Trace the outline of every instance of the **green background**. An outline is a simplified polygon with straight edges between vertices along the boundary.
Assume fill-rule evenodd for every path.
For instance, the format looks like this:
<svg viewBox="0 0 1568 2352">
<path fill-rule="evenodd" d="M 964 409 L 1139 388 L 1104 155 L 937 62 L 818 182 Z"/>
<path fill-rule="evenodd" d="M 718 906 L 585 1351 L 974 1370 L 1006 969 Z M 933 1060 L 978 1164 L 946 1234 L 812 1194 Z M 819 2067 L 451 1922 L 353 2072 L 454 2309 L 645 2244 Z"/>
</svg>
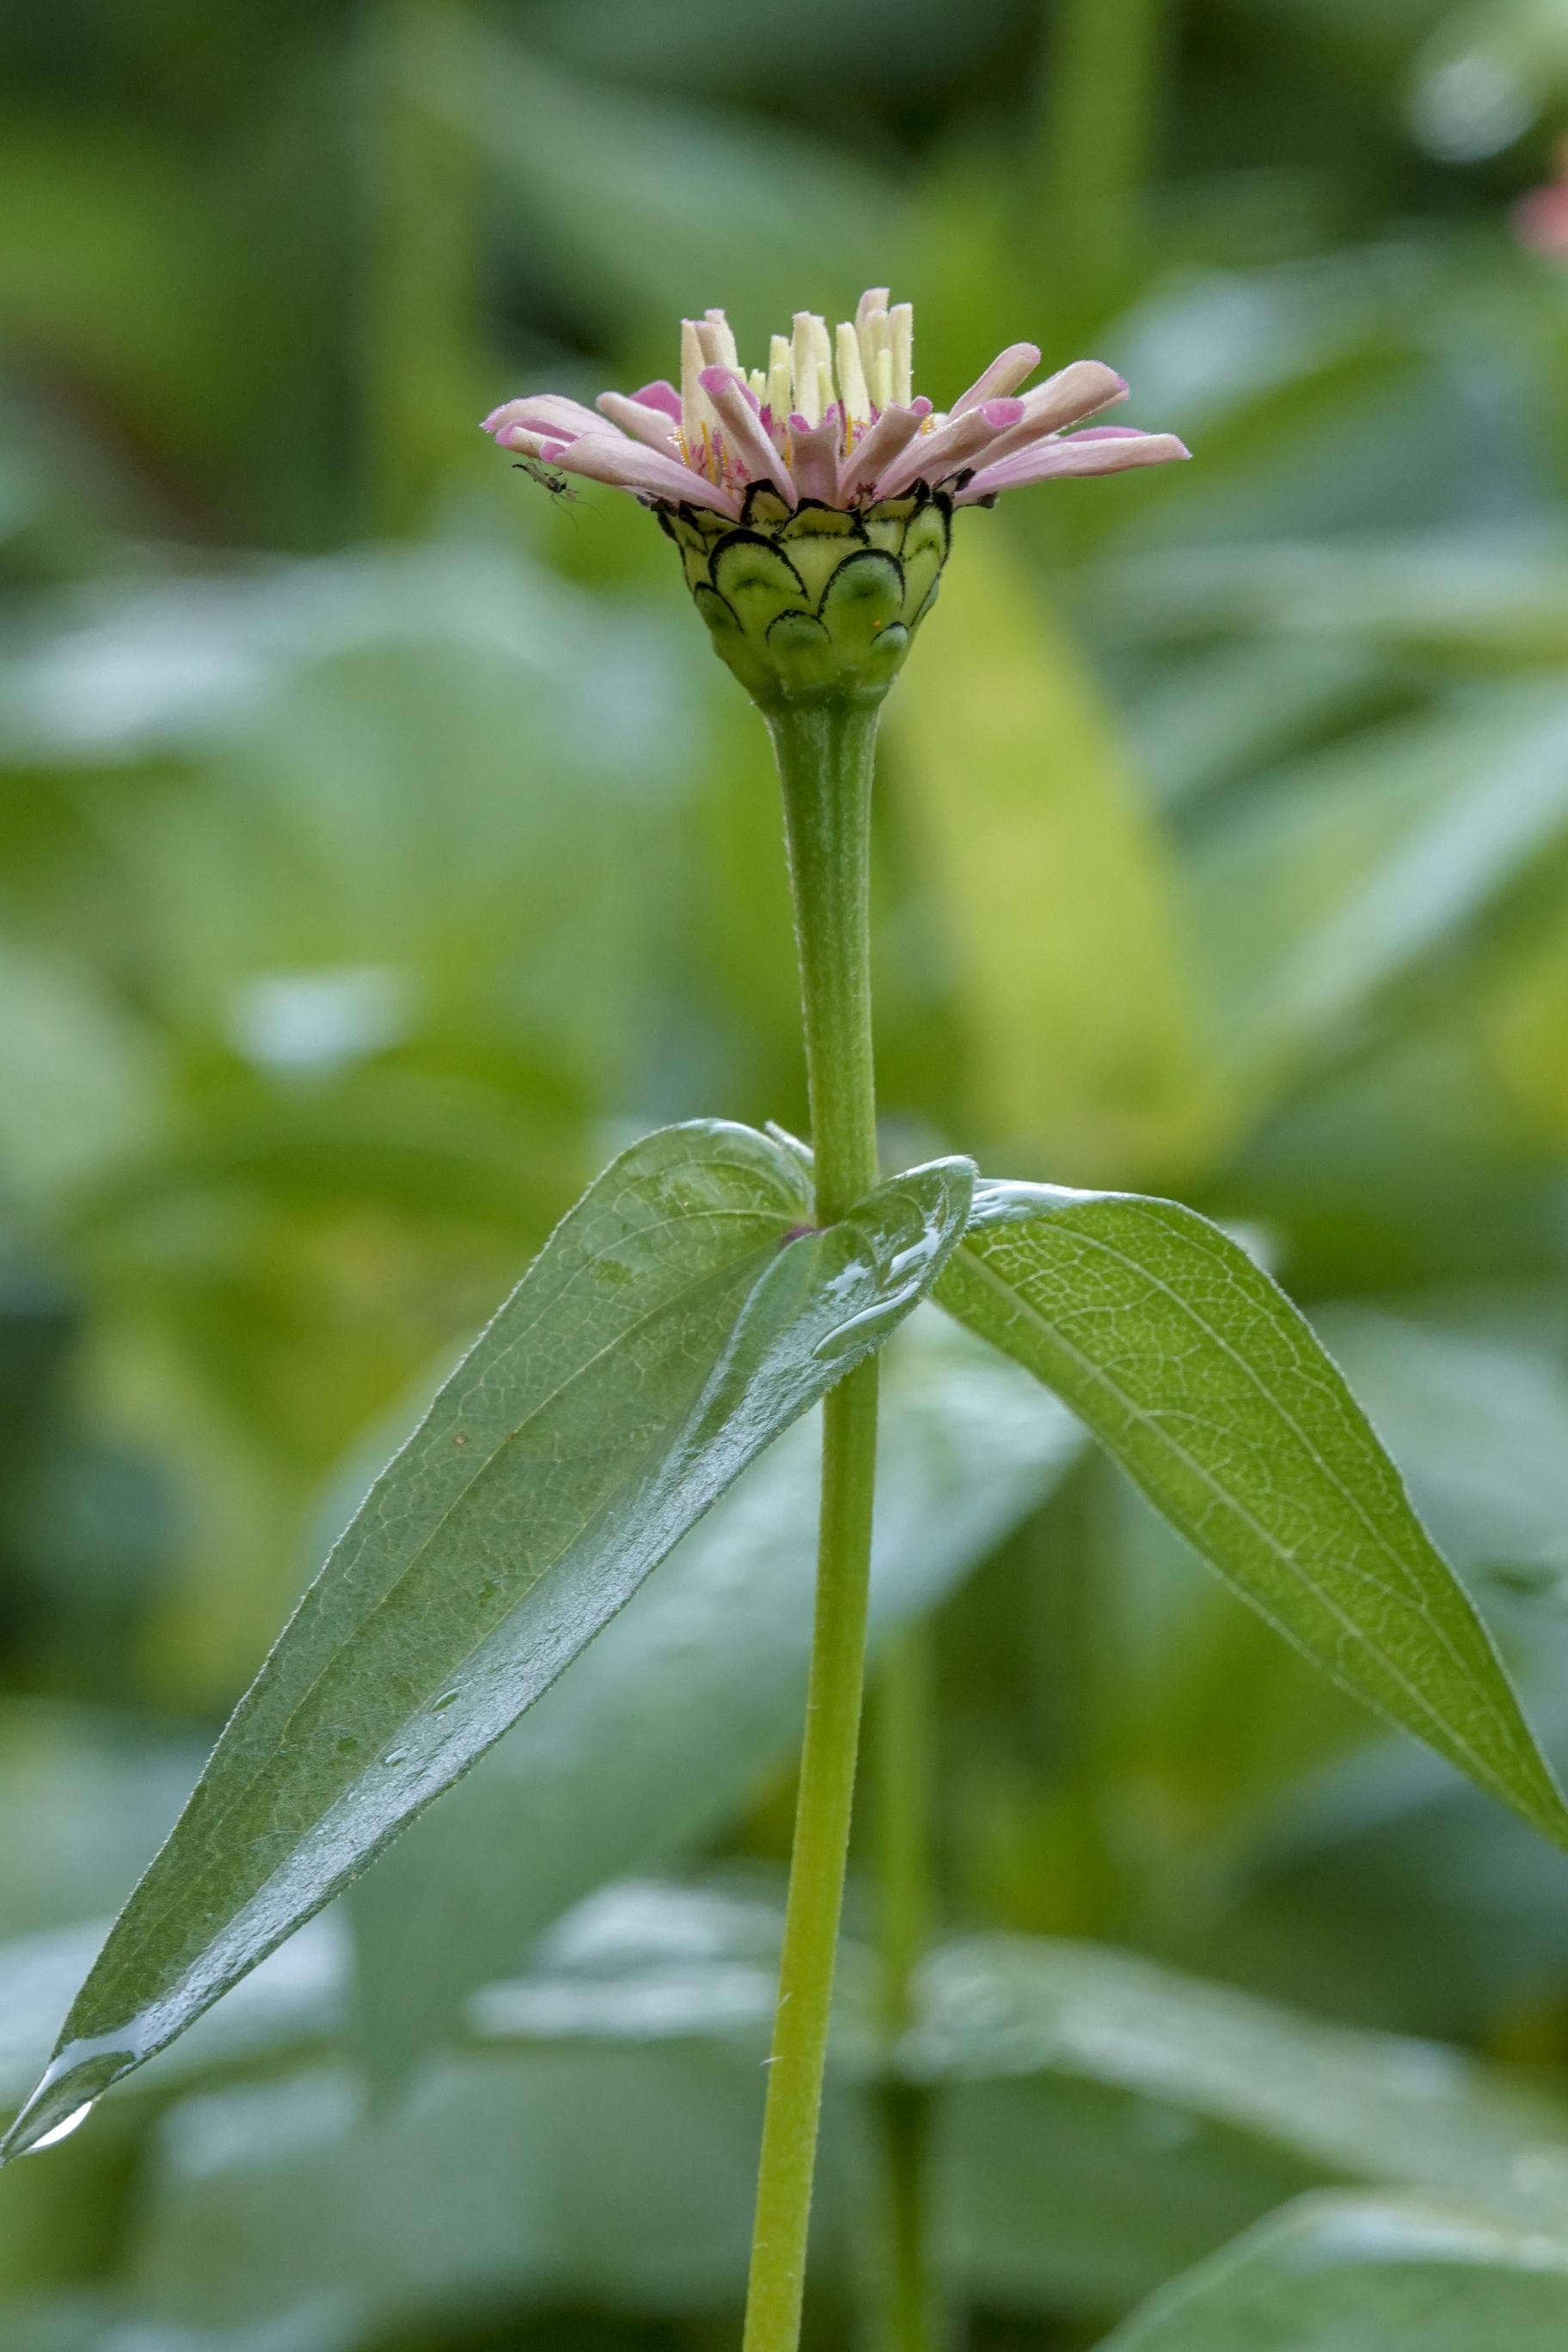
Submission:
<svg viewBox="0 0 1568 2352">
<path fill-rule="evenodd" d="M 879 1087 L 889 1167 L 963 1150 L 992 1173 L 1168 1192 L 1234 1225 L 1314 1318 L 1510 1656 L 1561 1767 L 1568 1731 L 1568 267 L 1524 247 L 1510 215 L 1568 121 L 1568 17 L 1560 6 L 1320 0 L 835 0 L 237 5 L 11 0 L 0 34 L 0 2085 L 16 2102 L 97 1943 L 327 1541 L 439 1376 L 604 1160 L 649 1127 L 685 1118 L 806 1118 L 776 794 L 762 726 L 707 647 L 668 542 L 627 498 L 549 499 L 474 429 L 500 398 L 672 373 L 679 314 L 725 305 L 751 362 L 797 307 L 844 316 L 871 281 L 915 302 L 917 386 L 945 405 L 1006 341 L 1108 360 L 1132 382 L 1126 419 L 1188 440 L 1191 467 L 1037 488 L 962 519 L 941 603 L 888 707 L 876 816 Z M 917 1318 L 889 1441 L 885 1619 L 927 1624 L 938 2001 L 1024 2001 L 1044 2057 L 935 2056 L 937 2254 L 953 2338 L 984 2352 L 1092 2344 L 1135 2303 L 1300 2190 L 1348 2185 L 1458 2198 L 1506 2225 L 1568 2230 L 1568 1863 L 1334 1691 L 1223 1590 L 1060 1417 Z M 481 1773 L 339 1909 L 63 2150 L 0 2179 L 0 2347 L 467 2347 L 715 2352 L 736 2334 L 766 1977 L 788 1826 L 811 1474 L 805 1432 L 751 1498 L 741 1489 Z M 880 2190 L 857 2060 L 853 1952 L 808 2332 L 847 2342 L 876 2300 Z M 877 1806 L 858 1822 L 852 1936 L 872 1936 Z M 1433 2036 L 1480 2054 L 1466 2062 L 1342 2032 Z M 1401 2051 L 1431 2109 L 1398 2126 Z"/>
</svg>

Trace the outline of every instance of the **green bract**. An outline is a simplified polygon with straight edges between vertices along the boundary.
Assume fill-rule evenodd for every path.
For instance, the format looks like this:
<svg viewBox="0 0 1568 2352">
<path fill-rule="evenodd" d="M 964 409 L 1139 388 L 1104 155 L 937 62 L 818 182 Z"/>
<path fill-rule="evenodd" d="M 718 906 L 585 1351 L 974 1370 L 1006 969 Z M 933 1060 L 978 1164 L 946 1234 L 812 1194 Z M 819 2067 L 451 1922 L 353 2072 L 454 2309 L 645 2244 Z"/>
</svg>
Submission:
<svg viewBox="0 0 1568 2352">
<path fill-rule="evenodd" d="M 721 657 L 758 702 L 843 699 L 879 702 L 902 665 L 915 630 L 933 604 L 951 543 L 952 500 L 921 482 L 909 494 L 853 510 L 804 499 L 793 512 L 768 484 L 751 488 L 739 525 L 709 509 L 686 505 L 658 509 L 660 524 L 681 550 L 688 582 Z"/>
</svg>

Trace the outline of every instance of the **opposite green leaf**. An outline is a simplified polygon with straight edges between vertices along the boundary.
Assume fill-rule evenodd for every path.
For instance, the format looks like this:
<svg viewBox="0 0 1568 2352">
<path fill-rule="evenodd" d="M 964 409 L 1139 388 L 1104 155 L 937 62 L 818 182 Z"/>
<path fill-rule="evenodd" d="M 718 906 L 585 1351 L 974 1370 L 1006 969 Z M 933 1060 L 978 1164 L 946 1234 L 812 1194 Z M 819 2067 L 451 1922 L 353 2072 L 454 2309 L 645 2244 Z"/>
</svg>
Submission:
<svg viewBox="0 0 1568 2352">
<path fill-rule="evenodd" d="M 1509 2227 L 1463 2210 L 1418 2200 L 1324 2194 L 1288 2206 L 1186 2276 L 1162 2289 L 1106 2340 L 1101 2352 L 1554 2352 L 1568 2339 L 1568 2242 Z"/>
<path fill-rule="evenodd" d="M 505 1730 L 596 1633 L 749 1460 L 886 1337 L 931 1285 L 963 1228 L 973 1177 L 967 1161 L 941 1162 L 883 1185 L 839 1225 L 814 1231 L 806 1177 L 795 1156 L 744 1127 L 704 1122 L 661 1131 L 623 1154 L 570 1213 L 366 1499 L 234 1717 L 174 1833 L 131 1899 L 68 2018 L 50 2069 L 0 2153 L 34 2146 L 170 2040 L 352 1879 Z"/>
<path fill-rule="evenodd" d="M 1235 1242 L 1197 1214 L 1169 1201 L 1027 1185 L 982 1185 L 968 1232 L 937 1293 L 953 1314 L 1030 1368 L 1074 1409 L 1177 1529 L 1296 1645 L 1379 1712 L 1420 1736 L 1554 1841 L 1568 1846 L 1568 1810 L 1478 1612 L 1417 1519 L 1397 1473 L 1338 1370 L 1290 1302 Z"/>
</svg>

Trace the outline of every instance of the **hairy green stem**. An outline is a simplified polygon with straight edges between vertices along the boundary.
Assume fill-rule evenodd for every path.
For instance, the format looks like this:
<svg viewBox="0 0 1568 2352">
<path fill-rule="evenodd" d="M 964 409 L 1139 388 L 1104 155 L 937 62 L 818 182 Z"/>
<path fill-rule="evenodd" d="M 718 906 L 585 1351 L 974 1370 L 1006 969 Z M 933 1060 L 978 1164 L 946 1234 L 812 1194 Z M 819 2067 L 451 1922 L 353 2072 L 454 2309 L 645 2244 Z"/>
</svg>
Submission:
<svg viewBox="0 0 1568 2352">
<path fill-rule="evenodd" d="M 800 2329 L 811 2200 L 833 1978 L 846 1871 L 862 1700 L 878 1407 L 878 1367 L 874 1358 L 847 1376 L 825 1400 L 823 1471 L 816 1615 L 788 1901 L 757 2191 L 743 2352 L 795 2352 Z M 800 961 L 818 1221 L 839 1219 L 874 1185 L 877 1175 L 868 929 L 869 817 L 877 707 L 847 702 L 775 706 L 766 712 L 781 774 Z"/>
</svg>

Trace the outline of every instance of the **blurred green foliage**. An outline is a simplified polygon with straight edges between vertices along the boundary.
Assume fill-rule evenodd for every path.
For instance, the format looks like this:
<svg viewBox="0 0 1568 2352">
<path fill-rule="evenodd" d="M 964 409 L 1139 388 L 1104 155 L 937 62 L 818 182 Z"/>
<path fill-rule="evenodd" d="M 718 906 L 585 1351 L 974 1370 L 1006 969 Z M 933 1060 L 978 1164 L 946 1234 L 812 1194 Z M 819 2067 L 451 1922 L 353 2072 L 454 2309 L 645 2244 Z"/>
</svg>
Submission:
<svg viewBox="0 0 1568 2352">
<path fill-rule="evenodd" d="M 497 398 L 668 373 L 679 312 L 726 304 L 743 341 L 889 278 L 916 303 L 920 382 L 942 402 L 1017 336 L 1121 367 L 1138 422 L 1187 436 L 1191 467 L 1036 490 L 964 521 L 942 605 L 890 706 L 877 822 L 879 1075 L 889 1165 L 958 1147 L 996 1171 L 1167 1190 L 1238 1225 L 1317 1318 L 1568 1759 L 1568 277 L 1510 234 L 1508 205 L 1549 173 L 1568 93 L 1568 15 L 1509 0 L 802 0 L 784 12 L 694 0 L 381 0 L 353 8 L 11 0 L 0 34 L 0 2069 L 18 2098 L 84 1967 L 306 1575 L 433 1382 L 611 1149 L 654 1123 L 703 1113 L 805 1123 L 788 908 L 766 740 L 693 626 L 668 548 L 628 499 L 549 500 L 473 430 Z M 1384 2216 L 1368 2292 L 1411 2308 L 1453 2251 L 1409 2198 L 1457 2199 L 1497 2242 L 1568 2229 L 1568 1866 L 1426 1756 L 1386 1739 L 1213 1581 L 1053 1409 L 922 1324 L 902 1352 L 884 1465 L 883 1620 L 931 1628 L 933 1953 L 904 2071 L 932 2111 L 933 2259 L 961 2340 L 981 2347 L 1083 2345 L 1244 2228 L 1264 2225 L 1120 2340 L 1257 2342 L 1340 2207 L 1262 2219 L 1300 2191 L 1374 2190 Z M 734 2336 L 805 1621 L 806 1433 L 724 1506 L 449 1805 L 69 2144 L 0 2180 L 0 2347 L 540 2347 L 540 2352 L 709 2352 Z M 817 2343 L 843 2340 L 875 2292 L 882 2200 L 869 2065 L 876 1791 L 867 1790 L 810 2320 Z M 1499 2326 L 1563 2331 L 1551 2278 L 1529 2275 Z"/>
</svg>

